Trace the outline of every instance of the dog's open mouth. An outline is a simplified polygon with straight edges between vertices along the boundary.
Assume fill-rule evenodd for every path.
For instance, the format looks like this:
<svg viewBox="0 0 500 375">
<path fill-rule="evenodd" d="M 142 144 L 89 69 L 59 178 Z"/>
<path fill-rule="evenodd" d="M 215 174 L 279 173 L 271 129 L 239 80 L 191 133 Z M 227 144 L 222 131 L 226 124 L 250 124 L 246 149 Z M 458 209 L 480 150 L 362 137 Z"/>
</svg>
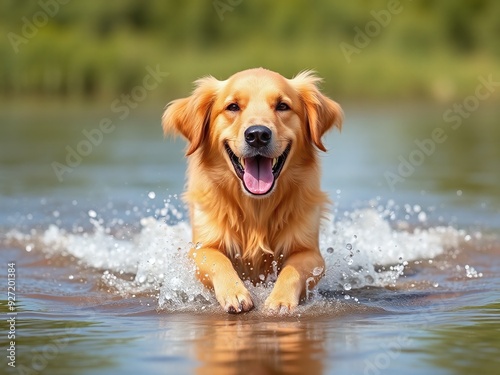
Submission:
<svg viewBox="0 0 500 375">
<path fill-rule="evenodd" d="M 264 195 L 271 191 L 282 170 L 291 148 L 291 143 L 289 143 L 283 153 L 278 158 L 269 158 L 262 155 L 258 155 L 250 157 L 241 158 L 235 155 L 235 154 L 227 143 L 225 143 L 225 147 L 237 175 L 241 179 L 246 190 L 253 195 Z"/>
</svg>

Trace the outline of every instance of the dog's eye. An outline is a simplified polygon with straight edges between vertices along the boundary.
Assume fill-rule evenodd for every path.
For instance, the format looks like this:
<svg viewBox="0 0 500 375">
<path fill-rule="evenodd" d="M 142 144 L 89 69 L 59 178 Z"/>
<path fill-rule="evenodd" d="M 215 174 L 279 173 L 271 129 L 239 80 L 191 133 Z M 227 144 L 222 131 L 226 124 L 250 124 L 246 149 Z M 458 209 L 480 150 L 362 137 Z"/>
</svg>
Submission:
<svg viewBox="0 0 500 375">
<path fill-rule="evenodd" d="M 226 110 L 234 112 L 236 112 L 240 110 L 240 108 L 237 103 L 233 103 L 229 104 L 226 108 Z"/>
<path fill-rule="evenodd" d="M 281 102 L 276 105 L 276 110 L 279 111 L 285 111 L 290 110 L 290 109 L 289 105 L 283 102 Z"/>
</svg>

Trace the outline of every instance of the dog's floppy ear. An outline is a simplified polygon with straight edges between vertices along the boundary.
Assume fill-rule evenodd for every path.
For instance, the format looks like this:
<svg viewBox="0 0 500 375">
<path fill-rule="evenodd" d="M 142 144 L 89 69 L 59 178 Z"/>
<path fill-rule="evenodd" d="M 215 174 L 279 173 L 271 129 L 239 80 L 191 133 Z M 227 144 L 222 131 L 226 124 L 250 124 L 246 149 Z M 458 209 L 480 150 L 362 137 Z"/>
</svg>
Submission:
<svg viewBox="0 0 500 375">
<path fill-rule="evenodd" d="M 195 81 L 196 87 L 191 96 L 186 98 L 175 100 L 169 103 L 162 117 L 162 126 L 165 134 L 173 132 L 179 132 L 190 142 L 185 155 L 190 155 L 197 150 L 202 143 L 206 134 L 212 108 L 220 82 L 220 81 L 210 76 Z"/>
<path fill-rule="evenodd" d="M 303 71 L 296 76 L 290 81 L 297 90 L 304 104 L 306 115 L 306 125 L 308 134 L 311 140 L 319 150 L 327 151 L 321 139 L 325 132 L 335 126 L 340 130 L 342 125 L 343 117 L 343 112 L 339 104 L 329 98 L 321 93 L 316 85 L 322 80 L 311 71 Z"/>
</svg>

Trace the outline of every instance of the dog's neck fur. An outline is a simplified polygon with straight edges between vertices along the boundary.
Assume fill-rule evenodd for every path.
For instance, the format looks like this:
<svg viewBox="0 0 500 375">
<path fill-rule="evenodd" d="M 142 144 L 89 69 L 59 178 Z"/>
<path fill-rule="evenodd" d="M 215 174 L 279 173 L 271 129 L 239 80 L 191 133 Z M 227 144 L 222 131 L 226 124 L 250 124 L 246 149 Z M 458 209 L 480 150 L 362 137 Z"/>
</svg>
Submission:
<svg viewBox="0 0 500 375">
<path fill-rule="evenodd" d="M 273 272 L 275 268 L 280 268 L 282 259 L 286 259 L 292 252 L 318 247 L 319 222 L 328 201 L 325 193 L 318 194 L 320 181 L 314 181 L 315 172 L 305 176 L 294 176 L 292 167 L 278 179 L 277 185 L 270 196 L 262 198 L 252 197 L 243 192 L 241 183 L 231 170 L 218 174 L 213 172 L 224 168 L 210 168 L 209 164 L 204 168 L 196 168 L 198 175 L 189 173 L 188 192 L 184 197 L 190 207 L 191 222 L 193 230 L 193 241 L 201 243 L 203 247 L 215 248 L 226 254 L 232 261 L 242 278 L 248 278 L 257 283 L 262 276 Z M 208 164 L 198 154 L 190 157 L 188 168 L 199 163 Z M 310 169 L 317 168 L 317 160 L 312 158 Z M 214 190 L 218 190 L 217 199 L 213 199 Z M 309 233 L 305 228 L 311 228 Z"/>
</svg>

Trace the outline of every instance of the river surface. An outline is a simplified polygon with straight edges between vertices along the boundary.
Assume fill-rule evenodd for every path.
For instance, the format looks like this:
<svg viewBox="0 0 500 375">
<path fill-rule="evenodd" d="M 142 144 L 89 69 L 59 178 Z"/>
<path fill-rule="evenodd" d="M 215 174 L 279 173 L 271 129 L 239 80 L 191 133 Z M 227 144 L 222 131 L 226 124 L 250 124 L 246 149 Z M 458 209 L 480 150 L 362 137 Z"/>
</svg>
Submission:
<svg viewBox="0 0 500 375">
<path fill-rule="evenodd" d="M 500 111 L 489 106 L 452 123 L 442 117 L 448 106 L 382 106 L 351 103 L 344 107 L 346 118 L 343 131 L 330 133 L 325 140 L 329 153 L 322 155 L 323 173 L 322 185 L 334 202 L 330 217 L 323 222 L 320 243 L 327 265 L 326 276 L 307 301 L 290 315 L 273 316 L 263 311 L 263 302 L 271 289 L 265 285 L 249 286 L 257 307 L 244 315 L 225 315 L 212 295 L 195 280 L 192 265 L 185 256 L 191 247 L 190 226 L 181 200 L 185 168 L 182 140 L 163 139 L 160 124 L 162 105 L 135 109 L 123 120 L 108 108 L 49 103 L 24 105 L 13 103 L 0 111 L 0 238 L 2 326 L 1 374 L 382 374 L 498 374 L 500 362 Z"/>
</svg>

